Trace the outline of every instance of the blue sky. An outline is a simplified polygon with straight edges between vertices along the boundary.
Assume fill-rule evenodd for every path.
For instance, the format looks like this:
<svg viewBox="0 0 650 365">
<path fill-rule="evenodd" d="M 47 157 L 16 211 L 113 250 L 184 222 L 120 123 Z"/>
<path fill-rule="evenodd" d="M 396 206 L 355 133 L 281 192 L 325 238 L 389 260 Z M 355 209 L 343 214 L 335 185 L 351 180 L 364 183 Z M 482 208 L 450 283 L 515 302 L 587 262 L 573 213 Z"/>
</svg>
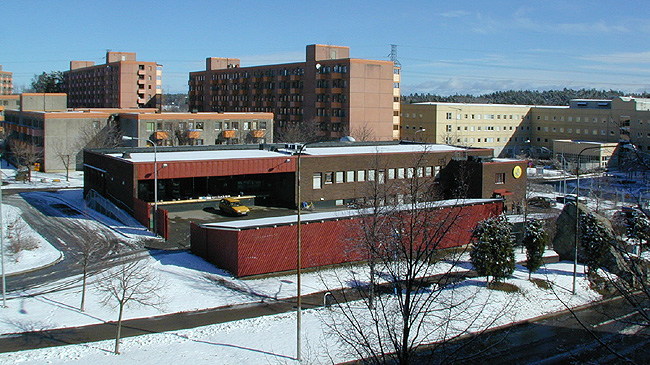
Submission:
<svg viewBox="0 0 650 365">
<path fill-rule="evenodd" d="M 388 59 L 391 44 L 398 44 L 398 59 L 402 65 L 402 93 L 428 92 L 446 95 L 458 93 L 480 94 L 500 90 L 578 88 L 616 89 L 631 92 L 650 91 L 650 1 L 399 1 L 374 0 L 370 1 L 222 1 L 118 0 L 106 1 L 40 0 L 3 0 L 1 5 L 0 38 L 0 63 L 5 71 L 13 71 L 16 88 L 28 86 L 33 76 L 44 71 L 69 69 L 69 60 L 87 60 L 103 63 L 106 50 L 136 52 L 138 60 L 158 62 L 163 65 L 163 87 L 165 92 L 187 92 L 188 72 L 205 69 L 205 57 L 240 57 L 243 66 L 300 61 L 304 60 L 305 45 L 317 43 L 350 46 L 352 58 Z"/>
</svg>

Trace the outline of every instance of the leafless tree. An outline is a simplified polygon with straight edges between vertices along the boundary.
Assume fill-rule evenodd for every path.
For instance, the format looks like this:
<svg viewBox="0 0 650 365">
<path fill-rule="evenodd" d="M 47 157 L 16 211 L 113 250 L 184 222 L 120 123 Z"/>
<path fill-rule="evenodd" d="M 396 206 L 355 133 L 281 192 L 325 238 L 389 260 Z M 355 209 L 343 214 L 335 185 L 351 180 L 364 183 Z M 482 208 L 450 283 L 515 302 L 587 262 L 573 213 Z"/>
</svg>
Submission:
<svg viewBox="0 0 650 365">
<path fill-rule="evenodd" d="M 75 156 L 78 152 L 78 149 L 74 149 L 74 147 L 67 143 L 67 139 L 65 140 L 58 140 L 53 143 L 53 149 L 57 156 L 60 160 L 66 171 L 66 181 L 69 181 L 69 172 L 72 165 L 74 165 L 74 160 Z"/>
<path fill-rule="evenodd" d="M 158 308 L 163 304 L 163 299 L 158 292 L 165 286 L 160 278 L 149 266 L 147 260 L 134 260 L 127 258 L 122 258 L 114 268 L 103 273 L 97 283 L 97 288 L 103 296 L 101 302 L 105 305 L 118 309 L 118 316 L 114 354 L 119 354 L 123 312 L 125 308 L 133 304 Z"/>
<path fill-rule="evenodd" d="M 354 127 L 349 131 L 349 135 L 357 141 L 373 141 L 376 139 L 376 135 L 374 129 L 366 124 Z"/>
<path fill-rule="evenodd" d="M 14 259 L 17 263 L 19 260 L 22 252 L 26 250 L 29 251 L 39 248 L 39 244 L 37 240 L 29 231 L 29 227 L 22 217 L 18 216 L 7 224 L 7 237 L 9 241 L 8 252 Z"/>
<path fill-rule="evenodd" d="M 317 141 L 321 139 L 322 132 L 321 132 L 318 124 L 315 119 L 309 119 L 298 122 L 291 122 L 286 124 L 282 127 L 278 127 L 275 137 L 276 141 L 280 143 L 311 142 Z"/>
<path fill-rule="evenodd" d="M 28 170 L 28 181 L 31 182 L 31 177 L 32 169 L 35 163 L 41 161 L 43 155 L 42 151 L 38 150 L 34 145 L 28 142 L 15 139 L 11 139 L 9 145 L 10 143 L 10 149 L 17 164 L 20 166 L 26 167 Z"/>
<path fill-rule="evenodd" d="M 116 239 L 111 235 L 106 232 L 97 230 L 86 230 L 78 232 L 79 242 L 76 251 L 72 252 L 73 256 L 82 268 L 82 289 L 80 307 L 80 311 L 85 311 L 85 301 L 87 285 L 88 273 L 90 265 L 98 262 L 107 257 L 110 253 L 118 248 Z"/>
<path fill-rule="evenodd" d="M 412 167 L 406 168 L 402 179 L 389 180 L 378 178 L 369 180 L 368 195 L 359 201 L 361 219 L 358 225 L 351 227 L 354 239 L 349 243 L 355 254 L 367 260 L 367 271 L 354 266 L 345 274 L 340 274 L 337 285 L 354 282 L 352 289 L 336 295 L 331 310 L 325 313 L 329 333 L 336 337 L 350 355 L 370 363 L 410 363 L 421 345 L 430 344 L 430 351 L 467 332 L 469 328 L 487 326 L 485 320 L 478 326 L 482 306 L 476 296 L 461 296 L 445 295 L 452 289 L 445 289 L 454 263 L 459 259 L 459 255 L 439 251 L 446 246 L 449 238 L 461 234 L 461 221 L 468 218 L 468 212 L 459 206 L 443 210 L 433 180 L 424 167 L 432 165 L 425 152 L 413 161 Z M 452 265 L 442 270 L 438 265 L 445 259 Z M 502 312 L 489 317 L 488 323 L 500 316 Z M 451 324 L 453 320 L 461 317 L 467 320 Z M 435 362 L 431 357 L 424 361 Z M 376 171 L 388 169 L 376 167 Z"/>
<path fill-rule="evenodd" d="M 87 125 L 81 128 L 79 142 L 78 146 L 74 146 L 80 150 L 86 148 L 110 148 L 120 146 L 122 139 L 122 133 L 113 116 L 111 115 L 103 126 L 94 124 L 92 125 Z"/>
</svg>

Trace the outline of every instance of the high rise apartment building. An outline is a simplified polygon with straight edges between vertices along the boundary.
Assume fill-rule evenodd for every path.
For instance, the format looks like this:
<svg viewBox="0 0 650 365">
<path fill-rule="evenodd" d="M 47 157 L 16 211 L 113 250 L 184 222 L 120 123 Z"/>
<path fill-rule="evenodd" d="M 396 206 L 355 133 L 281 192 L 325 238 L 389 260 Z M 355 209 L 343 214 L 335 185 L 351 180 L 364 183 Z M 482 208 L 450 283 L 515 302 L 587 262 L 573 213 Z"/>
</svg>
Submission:
<svg viewBox="0 0 650 365">
<path fill-rule="evenodd" d="M 321 136 L 327 139 L 339 138 L 346 135 L 359 136 L 363 139 L 390 140 L 399 138 L 399 84 L 400 70 L 392 61 L 370 60 L 350 58 L 349 47 L 322 45 L 307 45 L 306 50 L 306 61 L 293 63 L 247 67 L 240 67 L 240 60 L 235 58 L 207 58 L 205 71 L 191 72 L 189 78 L 189 108 L 201 111 L 252 112 L 274 112 L 277 130 L 294 123 L 316 123 Z"/>
<path fill-rule="evenodd" d="M 539 153 L 553 153 L 553 140 L 574 140 L 613 143 L 621 141 L 630 141 L 644 151 L 650 151 L 650 99 L 627 97 L 618 97 L 612 100 L 577 99 L 571 100 L 569 106 L 543 106 L 453 103 L 423 103 L 402 105 L 401 122 L 401 139 L 494 149 L 495 155 L 510 156 L 532 150 Z"/>
<path fill-rule="evenodd" d="M 9 95 L 13 93 L 13 76 L 12 72 L 4 71 L 2 69 L 2 65 L 0 65 L 0 95 Z"/>
<path fill-rule="evenodd" d="M 68 106 L 72 108 L 158 108 L 161 102 L 162 88 L 162 66 L 154 62 L 136 61 L 136 53 L 120 52 L 106 52 L 106 64 L 96 65 L 91 61 L 70 61 L 70 71 L 64 72 L 66 89 L 68 96 Z"/>
</svg>

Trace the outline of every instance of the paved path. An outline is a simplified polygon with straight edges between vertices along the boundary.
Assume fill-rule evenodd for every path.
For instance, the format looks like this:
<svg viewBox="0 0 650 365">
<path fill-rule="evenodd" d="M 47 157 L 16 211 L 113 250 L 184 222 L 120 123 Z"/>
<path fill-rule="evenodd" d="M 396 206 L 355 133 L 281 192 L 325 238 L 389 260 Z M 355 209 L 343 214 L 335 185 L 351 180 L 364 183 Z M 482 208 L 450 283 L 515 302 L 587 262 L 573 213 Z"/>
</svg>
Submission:
<svg viewBox="0 0 650 365">
<path fill-rule="evenodd" d="M 196 327 L 294 311 L 297 303 L 296 297 L 279 300 L 268 299 L 258 302 L 208 309 L 192 312 L 175 313 L 146 318 L 127 320 L 123 321 L 122 337 L 128 337 L 154 333 L 194 328 Z M 11 352 L 23 350 L 73 344 L 78 344 L 115 338 L 116 322 L 84 326 L 7 335 L 0 337 L 0 352 Z M 472 271 L 463 271 L 458 273 L 442 274 L 433 276 L 427 280 L 444 285 L 454 282 L 458 282 L 470 277 L 475 277 L 476 273 Z M 325 292 L 318 292 L 302 296 L 302 308 L 313 308 L 322 306 Z M 360 299 L 356 289 L 346 288 L 329 292 L 338 301 L 350 301 Z M 387 283 L 381 286 L 387 291 L 391 291 L 391 283 Z M 556 262 L 558 257 L 550 257 L 546 262 Z"/>
</svg>

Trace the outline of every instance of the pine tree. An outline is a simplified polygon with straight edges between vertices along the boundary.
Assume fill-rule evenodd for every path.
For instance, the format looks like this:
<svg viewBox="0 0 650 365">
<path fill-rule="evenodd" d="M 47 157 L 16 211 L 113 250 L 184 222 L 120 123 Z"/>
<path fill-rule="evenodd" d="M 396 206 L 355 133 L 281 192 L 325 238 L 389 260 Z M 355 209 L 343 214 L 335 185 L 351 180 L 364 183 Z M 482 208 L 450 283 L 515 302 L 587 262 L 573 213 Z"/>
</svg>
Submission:
<svg viewBox="0 0 650 365">
<path fill-rule="evenodd" d="M 614 237 L 607 229 L 593 214 L 580 214 L 580 241 L 585 254 L 585 262 L 588 272 L 601 267 L 609 249 L 610 244 L 614 241 Z"/>
<path fill-rule="evenodd" d="M 511 275 L 514 271 L 515 266 L 514 243 L 511 236 L 511 226 L 504 215 L 489 218 L 479 223 L 473 233 L 474 242 L 470 253 L 472 265 L 479 276 L 487 276 L 489 281 L 489 277 L 492 276 L 494 282 L 498 282 Z"/>
<path fill-rule="evenodd" d="M 539 269 L 543 263 L 543 254 L 549 237 L 544 229 L 544 222 L 540 220 L 530 220 L 525 223 L 525 234 L 523 242 L 526 248 L 526 253 L 527 259 L 526 266 L 529 271 L 529 279 L 530 281 L 531 273 Z"/>
</svg>

